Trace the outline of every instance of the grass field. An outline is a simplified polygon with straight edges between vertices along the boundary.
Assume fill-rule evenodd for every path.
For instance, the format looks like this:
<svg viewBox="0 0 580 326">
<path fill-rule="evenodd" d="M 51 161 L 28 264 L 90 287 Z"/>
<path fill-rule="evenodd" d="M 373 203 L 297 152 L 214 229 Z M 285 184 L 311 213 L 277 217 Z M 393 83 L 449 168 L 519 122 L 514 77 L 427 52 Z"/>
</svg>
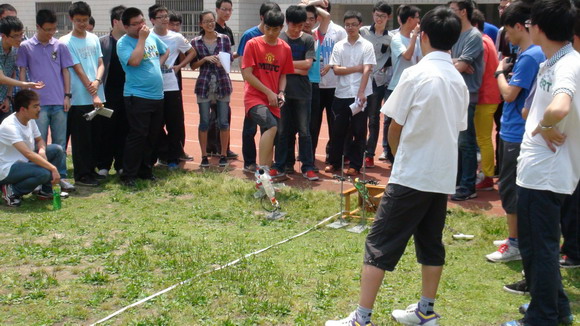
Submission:
<svg viewBox="0 0 580 326">
<path fill-rule="evenodd" d="M 323 325 L 325 320 L 347 315 L 356 305 L 365 234 L 355 234 L 340 230 L 322 228 L 227 269 L 200 276 L 204 272 L 303 231 L 338 211 L 338 195 L 333 193 L 285 188 L 279 197 L 287 216 L 281 221 L 268 221 L 255 213 L 261 210 L 258 201 L 253 198 L 254 184 L 215 170 L 206 173 L 158 171 L 160 182 L 141 182 L 135 191 L 120 187 L 115 177 L 101 187 L 93 189 L 82 188 L 63 203 L 61 211 L 51 211 L 51 204 L 28 196 L 19 209 L 0 208 L 0 325 L 88 325 L 126 305 L 186 279 L 194 278 L 191 282 L 110 320 L 104 325 Z M 435 310 L 442 315 L 441 325 L 496 325 L 518 317 L 517 308 L 528 299 L 502 291 L 501 286 L 521 279 L 521 263 L 493 264 L 485 261 L 484 255 L 493 251 L 492 241 L 505 236 L 505 219 L 452 210 L 447 224 L 462 232 L 477 235 L 473 241 L 453 241 L 450 231 L 445 230 L 447 261 Z M 391 309 L 402 309 L 419 298 L 420 284 L 419 268 L 414 257 L 414 248 L 411 242 L 396 272 L 387 274 L 375 308 L 374 321 L 379 325 L 393 325 L 389 317 Z M 580 318 L 580 270 L 562 270 L 563 278 L 576 318 Z"/>
</svg>

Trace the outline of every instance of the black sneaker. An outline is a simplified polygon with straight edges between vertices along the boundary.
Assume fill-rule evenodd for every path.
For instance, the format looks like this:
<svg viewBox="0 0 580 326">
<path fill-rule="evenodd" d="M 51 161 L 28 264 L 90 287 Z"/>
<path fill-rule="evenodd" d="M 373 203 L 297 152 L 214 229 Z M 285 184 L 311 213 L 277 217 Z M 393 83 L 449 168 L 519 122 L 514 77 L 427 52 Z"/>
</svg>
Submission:
<svg viewBox="0 0 580 326">
<path fill-rule="evenodd" d="M 202 160 L 200 164 L 200 167 L 205 168 L 209 167 L 210 166 L 208 158 L 208 156 L 204 156 L 203 155 Z"/>
<path fill-rule="evenodd" d="M 179 159 L 179 160 L 184 161 L 192 161 L 194 160 L 193 156 L 190 155 L 186 153 L 183 153 Z"/>
<path fill-rule="evenodd" d="M 89 175 L 85 175 L 77 180 L 75 180 L 75 184 L 77 185 L 90 187 L 94 187 L 99 186 L 99 182 L 96 179 Z"/>
<path fill-rule="evenodd" d="M 219 167 L 226 167 L 228 164 L 226 156 L 220 156 L 219 163 L 218 162 Z"/>
<path fill-rule="evenodd" d="M 95 172 L 93 172 L 92 174 L 91 172 L 91 177 L 96 180 L 105 180 L 107 177 L 104 175 L 99 174 Z"/>
<path fill-rule="evenodd" d="M 473 192 L 468 190 L 462 189 L 461 188 L 457 190 L 455 194 L 451 196 L 451 200 L 454 201 L 463 201 L 475 198 L 477 197 L 477 194 L 474 190 Z"/>
<path fill-rule="evenodd" d="M 510 293 L 522 295 L 528 295 L 529 293 L 529 289 L 526 283 L 525 279 L 522 280 L 511 284 L 506 285 L 502 288 L 506 291 Z"/>
<path fill-rule="evenodd" d="M 40 191 L 36 192 L 36 195 L 39 200 L 51 200 L 53 199 L 53 195 L 52 192 L 46 192 L 41 189 Z"/>
<path fill-rule="evenodd" d="M 227 153 L 227 159 L 234 159 L 238 158 L 239 155 L 236 153 L 230 150 L 228 150 Z"/>
<path fill-rule="evenodd" d="M 19 207 L 21 204 L 21 196 L 15 195 L 12 188 L 12 185 L 8 184 L 3 184 L 1 187 L 2 194 L 2 198 L 8 206 L 13 207 Z"/>
<path fill-rule="evenodd" d="M 579 268 L 580 266 L 580 261 L 578 260 L 571 259 L 571 258 L 565 255 L 560 259 L 559 263 L 561 268 L 570 269 L 575 268 Z"/>
</svg>

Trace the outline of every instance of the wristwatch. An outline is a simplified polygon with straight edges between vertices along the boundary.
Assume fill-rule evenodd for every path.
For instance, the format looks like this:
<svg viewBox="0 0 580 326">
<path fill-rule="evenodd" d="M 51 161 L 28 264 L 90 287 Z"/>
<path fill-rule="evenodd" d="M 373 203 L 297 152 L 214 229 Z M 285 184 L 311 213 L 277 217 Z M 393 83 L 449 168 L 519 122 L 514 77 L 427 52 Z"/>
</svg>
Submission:
<svg viewBox="0 0 580 326">
<path fill-rule="evenodd" d="M 72 99 L 72 93 L 66 93 L 65 92 L 64 97 L 69 97 L 67 98 Z"/>
<path fill-rule="evenodd" d="M 539 124 L 540 128 L 542 131 L 546 131 L 551 129 L 554 127 L 552 126 L 546 126 L 542 125 L 542 123 L 540 120 Z"/>
<path fill-rule="evenodd" d="M 501 71 L 496 71 L 494 75 L 494 79 L 495 77 L 496 79 L 500 76 L 498 75 L 502 75 L 506 72 L 503 70 L 499 70 Z"/>
</svg>

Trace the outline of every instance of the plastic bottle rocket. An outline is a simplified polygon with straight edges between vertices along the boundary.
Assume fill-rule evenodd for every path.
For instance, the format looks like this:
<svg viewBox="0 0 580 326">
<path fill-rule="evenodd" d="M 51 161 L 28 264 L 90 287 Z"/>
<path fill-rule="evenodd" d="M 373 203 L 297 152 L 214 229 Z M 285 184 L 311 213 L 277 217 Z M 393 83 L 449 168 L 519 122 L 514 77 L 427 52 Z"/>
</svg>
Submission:
<svg viewBox="0 0 580 326">
<path fill-rule="evenodd" d="M 258 179 L 261 183 L 263 187 L 266 194 L 270 200 L 273 206 L 277 207 L 278 208 L 280 206 L 278 201 L 276 200 L 275 196 L 275 192 L 274 188 L 272 184 L 270 175 L 266 173 L 263 169 L 259 169 L 259 177 Z"/>
</svg>

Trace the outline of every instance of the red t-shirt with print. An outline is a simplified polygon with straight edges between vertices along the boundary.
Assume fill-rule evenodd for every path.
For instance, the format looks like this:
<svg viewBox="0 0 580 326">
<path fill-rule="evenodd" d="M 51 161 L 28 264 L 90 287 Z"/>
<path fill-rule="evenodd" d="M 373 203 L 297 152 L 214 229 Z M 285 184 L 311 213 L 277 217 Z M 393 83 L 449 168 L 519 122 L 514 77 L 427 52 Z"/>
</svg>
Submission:
<svg viewBox="0 0 580 326">
<path fill-rule="evenodd" d="M 264 37 L 256 37 L 247 42 L 244 51 L 242 63 L 242 69 L 253 67 L 253 75 L 257 77 L 264 85 L 277 94 L 279 90 L 279 80 L 281 75 L 294 73 L 294 70 L 290 46 L 282 40 L 277 39 L 277 43 L 274 47 L 265 42 Z M 253 107 L 260 104 L 268 106 L 273 115 L 280 118 L 280 107 L 273 107 L 268 105 L 268 99 L 266 95 L 253 87 L 246 81 L 244 91 L 244 104 L 246 113 Z"/>
</svg>

